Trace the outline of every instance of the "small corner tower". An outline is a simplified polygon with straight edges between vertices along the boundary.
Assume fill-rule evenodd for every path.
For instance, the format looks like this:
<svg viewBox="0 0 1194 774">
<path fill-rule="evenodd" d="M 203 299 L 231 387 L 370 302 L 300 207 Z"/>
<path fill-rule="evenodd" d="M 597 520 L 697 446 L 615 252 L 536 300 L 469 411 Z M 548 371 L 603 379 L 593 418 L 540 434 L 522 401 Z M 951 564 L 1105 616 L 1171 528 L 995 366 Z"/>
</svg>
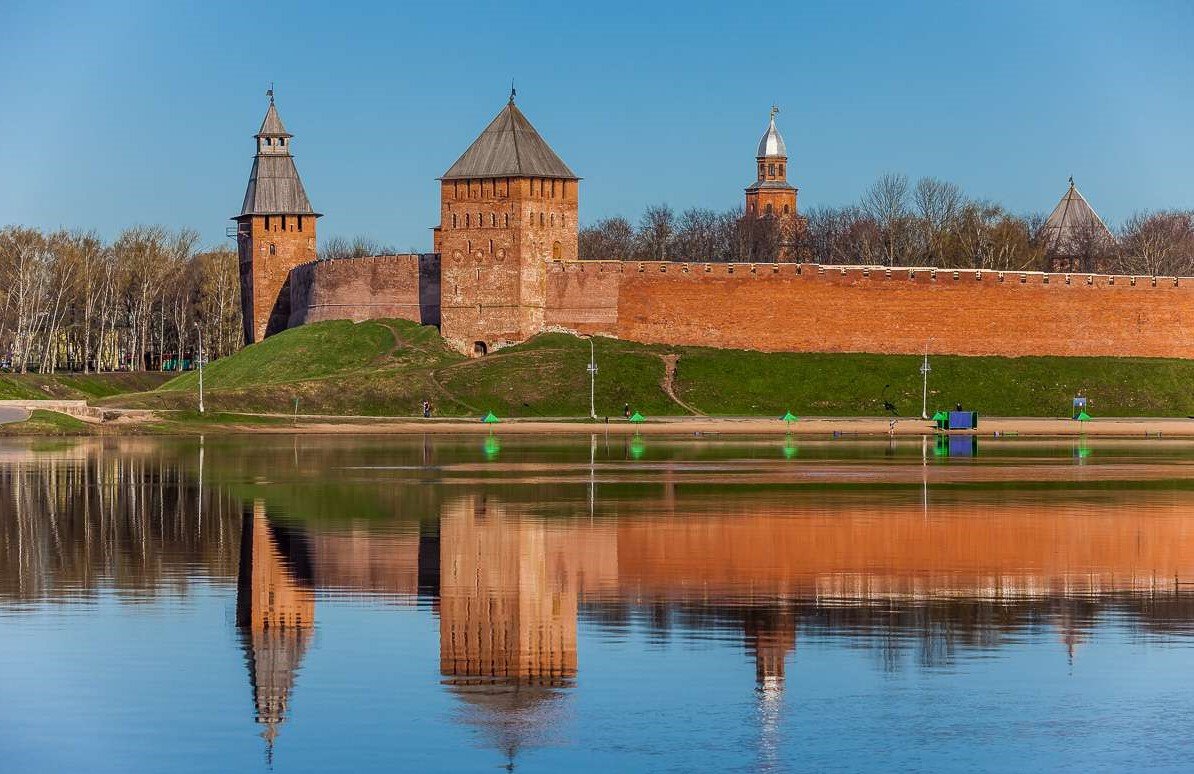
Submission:
<svg viewBox="0 0 1194 774">
<path fill-rule="evenodd" d="M 321 215 L 313 211 L 296 168 L 290 146 L 291 135 L 281 123 L 270 88 L 268 109 L 256 136 L 256 154 L 241 211 L 235 218 L 240 274 L 242 312 L 246 345 L 254 343 L 287 327 L 290 312 L 289 281 L 291 268 L 316 259 L 316 219 Z"/>
<path fill-rule="evenodd" d="M 434 232 L 435 248 L 441 259 L 441 332 L 456 349 L 479 356 L 498 346 L 525 340 L 543 330 L 548 263 L 552 260 L 575 260 L 578 255 L 578 178 L 547 144 L 515 104 L 513 88 L 508 103 L 441 178 L 441 222 Z"/>
<path fill-rule="evenodd" d="M 804 222 L 797 213 L 797 198 L 798 190 L 787 182 L 788 157 L 785 143 L 776 126 L 776 117 L 780 108 L 772 106 L 769 125 L 759 143 L 756 155 L 757 169 L 757 180 L 745 190 L 747 217 L 773 217 L 777 219 L 781 230 L 780 260 L 791 260 L 795 242 Z"/>
</svg>

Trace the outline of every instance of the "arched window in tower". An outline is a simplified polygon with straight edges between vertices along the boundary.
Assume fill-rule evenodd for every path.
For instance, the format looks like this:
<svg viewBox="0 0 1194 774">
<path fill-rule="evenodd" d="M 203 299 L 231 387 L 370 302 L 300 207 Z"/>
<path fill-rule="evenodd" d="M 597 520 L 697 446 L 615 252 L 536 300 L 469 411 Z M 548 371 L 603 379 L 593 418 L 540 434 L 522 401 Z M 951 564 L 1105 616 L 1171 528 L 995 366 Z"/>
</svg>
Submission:
<svg viewBox="0 0 1194 774">
<path fill-rule="evenodd" d="M 276 255 L 276 245 L 270 242 L 268 252 L 270 256 Z"/>
<path fill-rule="evenodd" d="M 454 212 L 452 215 L 452 228 L 457 228 L 457 216 Z"/>
<path fill-rule="evenodd" d="M 266 139 L 265 137 L 265 145 L 268 146 L 272 146 L 272 139 L 267 137 Z"/>
<path fill-rule="evenodd" d="M 509 221 L 510 216 L 507 212 L 504 216 L 504 227 L 508 229 L 510 224 Z"/>
<path fill-rule="evenodd" d="M 768 203 L 765 208 L 765 212 L 769 215 L 773 213 L 773 208 L 772 204 Z"/>
<path fill-rule="evenodd" d="M 782 177 L 785 173 L 784 169 L 785 165 L 781 162 L 779 165 L 779 175 Z"/>
<path fill-rule="evenodd" d="M 790 214 L 790 206 L 786 203 L 783 208 L 783 212 L 785 215 Z"/>
<path fill-rule="evenodd" d="M 760 163 L 758 173 L 759 178 L 762 179 L 765 175 L 765 167 L 764 163 Z"/>
<path fill-rule="evenodd" d="M 297 231 L 302 232 L 303 230 L 303 215 L 298 215 L 297 218 Z"/>
<path fill-rule="evenodd" d="M 470 225 L 470 216 L 467 212 L 465 215 L 465 226 L 467 229 Z"/>
<path fill-rule="evenodd" d="M 552 248 L 552 258 L 556 260 L 562 260 L 562 246 L 560 241 L 554 241 Z"/>
<path fill-rule="evenodd" d="M 491 213 L 491 217 L 490 219 L 491 223 L 491 227 L 496 227 L 497 224 L 496 213 Z"/>
<path fill-rule="evenodd" d="M 768 174 L 773 177 L 775 176 L 776 167 L 774 163 L 771 163 L 769 166 Z"/>
<path fill-rule="evenodd" d="M 286 143 L 286 138 L 280 138 L 279 141 L 279 146 L 284 147 L 285 147 Z"/>
<path fill-rule="evenodd" d="M 541 227 L 545 225 L 545 221 L 544 214 L 545 213 L 541 212 L 539 214 L 539 224 Z"/>
<path fill-rule="evenodd" d="M 553 226 L 555 225 L 555 217 L 553 212 L 550 216 L 550 225 Z"/>
</svg>

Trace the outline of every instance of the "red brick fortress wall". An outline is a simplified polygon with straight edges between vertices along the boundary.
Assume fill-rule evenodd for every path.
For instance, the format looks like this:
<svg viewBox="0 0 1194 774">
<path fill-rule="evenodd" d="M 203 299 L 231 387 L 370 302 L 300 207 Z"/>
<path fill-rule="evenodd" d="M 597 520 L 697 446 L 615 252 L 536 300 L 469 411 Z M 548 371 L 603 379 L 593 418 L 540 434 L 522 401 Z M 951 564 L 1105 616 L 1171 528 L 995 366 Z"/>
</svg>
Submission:
<svg viewBox="0 0 1194 774">
<path fill-rule="evenodd" d="M 1194 358 L 1194 279 L 893 268 L 829 267 L 807 264 L 707 264 L 556 261 L 549 268 L 545 328 L 604 334 L 632 341 L 773 351 L 919 354 L 929 345 L 932 352 L 968 355 L 1140 356 Z"/>
<path fill-rule="evenodd" d="M 311 262 L 295 268 L 290 276 L 290 327 L 327 320 L 349 319 L 355 321 L 382 318 L 404 319 L 431 325 L 439 325 L 440 274 L 439 257 L 434 254 L 398 254 Z"/>
</svg>

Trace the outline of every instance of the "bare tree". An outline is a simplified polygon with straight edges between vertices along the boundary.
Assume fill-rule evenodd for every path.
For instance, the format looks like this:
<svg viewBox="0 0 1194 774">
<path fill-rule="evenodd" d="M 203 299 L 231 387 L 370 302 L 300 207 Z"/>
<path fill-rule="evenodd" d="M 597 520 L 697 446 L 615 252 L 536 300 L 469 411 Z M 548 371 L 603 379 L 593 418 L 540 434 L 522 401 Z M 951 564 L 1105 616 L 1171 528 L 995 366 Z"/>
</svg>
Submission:
<svg viewBox="0 0 1194 774">
<path fill-rule="evenodd" d="M 861 208 L 877 224 L 880 234 L 883 265 L 893 266 L 906 264 L 909 255 L 911 228 L 908 200 L 909 183 L 905 175 L 888 173 L 883 175 L 863 194 Z"/>
<path fill-rule="evenodd" d="M 592 225 L 581 228 L 578 234 L 578 247 L 580 258 L 588 260 L 626 260 L 633 256 L 636 236 L 633 226 L 623 217 L 613 217 L 600 220 Z"/>
<path fill-rule="evenodd" d="M 640 222 L 640 228 L 638 234 L 641 254 L 644 259 L 662 261 L 668 260 L 670 248 L 676 231 L 674 212 L 666 204 L 650 206 L 646 209 Z"/>
<path fill-rule="evenodd" d="M 913 190 L 912 198 L 919 238 L 920 263 L 928 265 L 943 265 L 948 237 L 953 229 L 964 202 L 962 191 L 956 184 L 928 177 L 919 179 Z"/>
<path fill-rule="evenodd" d="M 1194 276 L 1194 211 L 1163 211 L 1153 213 L 1141 212 L 1133 214 L 1124 224 L 1120 232 L 1123 257 L 1116 268 L 1125 273 L 1150 276 Z"/>
<path fill-rule="evenodd" d="M 390 246 L 384 245 L 369 237 L 359 235 L 350 240 L 339 236 L 334 236 L 325 240 L 317 252 L 317 260 L 328 260 L 367 257 L 365 256 L 394 254 L 398 251 Z"/>
</svg>

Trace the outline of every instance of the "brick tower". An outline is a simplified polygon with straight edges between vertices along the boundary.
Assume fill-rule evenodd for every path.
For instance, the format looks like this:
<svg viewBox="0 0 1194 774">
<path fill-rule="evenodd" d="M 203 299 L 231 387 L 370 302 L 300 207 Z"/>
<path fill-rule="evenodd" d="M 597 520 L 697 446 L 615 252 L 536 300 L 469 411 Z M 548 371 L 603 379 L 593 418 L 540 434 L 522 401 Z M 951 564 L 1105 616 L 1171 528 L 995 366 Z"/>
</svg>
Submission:
<svg viewBox="0 0 1194 774">
<path fill-rule="evenodd" d="M 788 158 L 785 143 L 776 126 L 776 116 L 779 111 L 778 107 L 772 106 L 769 125 L 759 144 L 756 155 L 757 167 L 757 180 L 745 190 L 747 216 L 756 218 L 773 217 L 777 219 L 780 230 L 779 260 L 793 260 L 795 245 L 804 224 L 804 219 L 799 216 L 797 210 L 797 189 L 788 183 L 786 174 Z"/>
<path fill-rule="evenodd" d="M 531 338 L 543 329 L 547 266 L 551 259 L 577 259 L 578 178 L 546 143 L 515 104 L 513 89 L 508 103 L 441 179 L 441 223 L 434 231 L 435 251 L 441 255 L 441 330 L 445 340 L 463 352 L 480 356 L 497 347 Z"/>
<path fill-rule="evenodd" d="M 315 259 L 316 219 L 321 215 L 313 211 L 297 171 L 290 150 L 291 136 L 284 127 L 276 110 L 272 89 L 268 92 L 270 103 L 259 131 L 256 135 L 257 150 L 242 208 L 235 218 L 240 270 L 241 296 L 245 343 L 251 344 L 286 328 L 290 312 L 289 277 L 292 268 Z"/>
</svg>

